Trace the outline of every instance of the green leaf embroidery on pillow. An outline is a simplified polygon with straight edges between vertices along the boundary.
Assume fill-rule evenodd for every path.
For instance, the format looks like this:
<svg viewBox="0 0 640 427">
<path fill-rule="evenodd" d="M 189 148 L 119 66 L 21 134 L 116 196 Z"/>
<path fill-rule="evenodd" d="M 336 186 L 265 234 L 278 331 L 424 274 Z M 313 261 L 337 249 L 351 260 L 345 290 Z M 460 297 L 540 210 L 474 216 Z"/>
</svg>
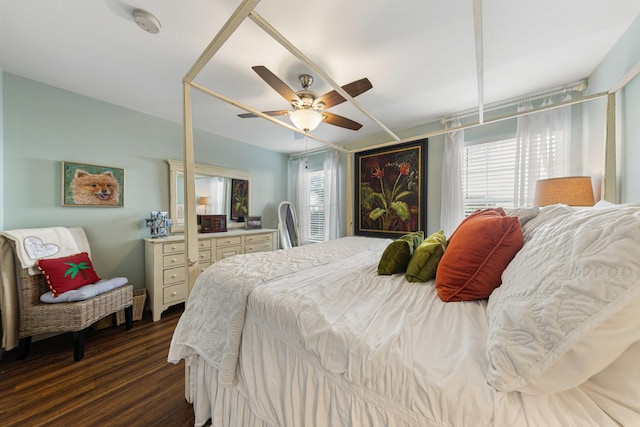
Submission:
<svg viewBox="0 0 640 427">
<path fill-rule="evenodd" d="M 87 269 L 91 268 L 90 267 L 88 263 L 84 261 L 81 262 L 77 264 L 70 262 L 66 262 L 65 264 L 70 266 L 70 268 L 65 272 L 64 277 L 66 277 L 70 275 L 70 279 L 74 279 L 77 275 L 80 272 L 82 276 L 85 280 L 87 279 L 86 274 L 81 270 Z"/>
</svg>

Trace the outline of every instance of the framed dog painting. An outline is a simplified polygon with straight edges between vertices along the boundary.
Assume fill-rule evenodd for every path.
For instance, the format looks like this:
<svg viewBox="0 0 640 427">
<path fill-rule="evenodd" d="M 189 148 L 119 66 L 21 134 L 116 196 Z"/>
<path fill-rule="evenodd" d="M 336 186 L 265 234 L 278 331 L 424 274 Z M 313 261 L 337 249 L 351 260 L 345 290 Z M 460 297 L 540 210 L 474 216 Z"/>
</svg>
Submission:
<svg viewBox="0 0 640 427">
<path fill-rule="evenodd" d="M 124 207 L 124 169 L 112 167 L 68 162 L 62 160 L 62 206 L 69 206 L 119 207 Z"/>
</svg>

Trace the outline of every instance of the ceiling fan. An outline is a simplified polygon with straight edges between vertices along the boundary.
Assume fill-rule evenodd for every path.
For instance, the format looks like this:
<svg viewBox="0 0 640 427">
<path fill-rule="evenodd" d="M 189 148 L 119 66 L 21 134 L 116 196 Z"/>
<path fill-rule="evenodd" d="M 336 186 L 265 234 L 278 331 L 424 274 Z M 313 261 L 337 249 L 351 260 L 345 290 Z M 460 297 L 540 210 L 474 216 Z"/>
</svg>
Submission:
<svg viewBox="0 0 640 427">
<path fill-rule="evenodd" d="M 309 89 L 313 82 L 313 77 L 308 74 L 301 74 L 298 78 L 303 89 L 296 92 L 264 66 L 253 66 L 252 68 L 262 79 L 291 104 L 293 110 L 284 110 L 266 111 L 262 113 L 272 116 L 279 116 L 288 115 L 295 126 L 305 132 L 313 130 L 322 122 L 348 129 L 357 130 L 361 128 L 361 124 L 339 115 L 327 112 L 326 110 L 347 100 L 335 90 L 320 95 Z M 343 86 L 343 90 L 353 97 L 357 96 L 372 88 L 370 81 L 366 77 Z M 237 115 L 242 118 L 258 117 L 252 113 L 245 113 Z"/>
</svg>

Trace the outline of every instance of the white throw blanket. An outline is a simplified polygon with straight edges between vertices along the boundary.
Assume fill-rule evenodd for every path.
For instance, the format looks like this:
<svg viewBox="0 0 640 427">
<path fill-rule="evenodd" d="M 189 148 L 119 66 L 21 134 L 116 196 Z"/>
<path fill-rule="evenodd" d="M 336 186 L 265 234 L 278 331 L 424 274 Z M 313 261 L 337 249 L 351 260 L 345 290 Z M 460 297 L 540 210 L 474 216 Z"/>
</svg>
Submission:
<svg viewBox="0 0 640 427">
<path fill-rule="evenodd" d="M 221 385 L 227 386 L 232 384 L 235 374 L 248 297 L 253 288 L 271 280 L 303 270 L 323 265 L 339 259 L 343 259 L 367 249 L 378 250 L 387 246 L 391 240 L 359 237 L 349 237 L 331 241 L 271 252 L 261 252 L 231 257 L 217 262 L 206 270 L 199 276 L 191 293 L 184 313 L 181 317 L 172 338 L 168 359 L 172 363 L 177 363 L 182 359 L 188 360 L 197 354 L 217 369 L 219 373 L 218 380 Z"/>
<path fill-rule="evenodd" d="M 30 268 L 35 266 L 38 259 L 49 258 L 57 258 L 76 254 L 80 252 L 77 244 L 69 229 L 62 227 L 47 227 L 49 228 L 18 229 L 2 232 L 1 234 L 16 242 L 15 246 L 17 254 L 23 268 Z"/>
</svg>

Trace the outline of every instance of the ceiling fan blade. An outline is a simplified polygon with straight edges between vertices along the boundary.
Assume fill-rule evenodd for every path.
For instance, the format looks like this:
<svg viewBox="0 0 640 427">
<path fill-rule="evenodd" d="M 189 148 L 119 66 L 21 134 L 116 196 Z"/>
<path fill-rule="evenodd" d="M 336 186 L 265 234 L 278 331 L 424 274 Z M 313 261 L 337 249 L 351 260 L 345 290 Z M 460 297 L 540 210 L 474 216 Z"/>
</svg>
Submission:
<svg viewBox="0 0 640 427">
<path fill-rule="evenodd" d="M 263 113 L 269 116 L 280 116 L 287 115 L 291 112 L 288 110 L 276 110 L 272 111 L 264 111 Z M 238 117 L 245 118 L 247 118 L 258 117 L 258 116 L 252 113 L 245 113 L 241 114 L 238 114 Z"/>
<path fill-rule="evenodd" d="M 274 74 L 264 66 L 253 66 L 252 69 L 269 85 L 288 102 L 291 103 L 295 100 L 301 102 L 299 96 L 286 84 Z"/>
<path fill-rule="evenodd" d="M 367 78 L 364 78 L 359 80 L 355 81 L 341 87 L 347 92 L 347 93 L 353 97 L 357 96 L 372 88 L 372 84 L 370 82 Z M 325 108 L 329 108 L 336 105 L 346 101 L 346 99 L 336 91 L 334 90 L 319 97 L 316 101 L 316 103 L 321 102 L 325 104 Z"/>
<path fill-rule="evenodd" d="M 355 130 L 359 130 L 362 126 L 361 124 L 349 119 L 339 115 L 326 112 L 322 112 L 323 118 L 323 123 L 327 123 L 336 126 L 342 127 L 348 129 Z"/>
</svg>

